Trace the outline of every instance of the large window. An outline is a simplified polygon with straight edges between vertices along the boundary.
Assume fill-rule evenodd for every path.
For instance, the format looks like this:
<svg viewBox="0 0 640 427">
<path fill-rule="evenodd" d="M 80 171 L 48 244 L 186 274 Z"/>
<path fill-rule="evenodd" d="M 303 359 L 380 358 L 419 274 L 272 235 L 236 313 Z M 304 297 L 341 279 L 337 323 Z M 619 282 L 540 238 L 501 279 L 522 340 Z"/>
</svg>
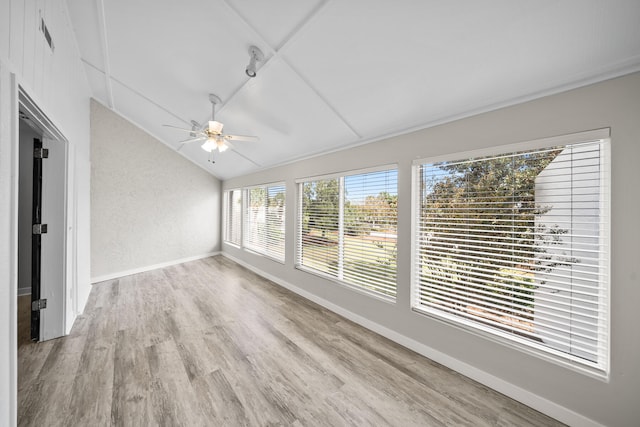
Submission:
<svg viewBox="0 0 640 427">
<path fill-rule="evenodd" d="M 608 325 L 608 140 L 582 137 L 579 142 L 558 144 L 540 143 L 541 148 L 477 158 L 447 159 L 416 163 L 416 178 L 414 264 L 414 309 L 490 334 L 556 359 L 600 373 L 607 371 Z"/>
<path fill-rule="evenodd" d="M 397 169 L 384 169 L 365 173 L 328 177 L 320 179 L 305 180 L 300 182 L 300 199 L 297 265 L 301 268 L 329 276 L 342 282 L 381 296 L 395 298 L 396 292 L 397 203 Z"/>
<path fill-rule="evenodd" d="M 239 189 L 225 191 L 223 194 L 223 219 L 224 223 L 223 228 L 223 241 L 239 246 L 241 243 L 241 236 L 242 230 L 241 225 L 242 203 L 242 191 Z"/>
<path fill-rule="evenodd" d="M 247 202 L 245 237 L 244 247 L 283 262 L 285 258 L 285 184 L 280 184 L 266 185 L 246 188 Z"/>
</svg>

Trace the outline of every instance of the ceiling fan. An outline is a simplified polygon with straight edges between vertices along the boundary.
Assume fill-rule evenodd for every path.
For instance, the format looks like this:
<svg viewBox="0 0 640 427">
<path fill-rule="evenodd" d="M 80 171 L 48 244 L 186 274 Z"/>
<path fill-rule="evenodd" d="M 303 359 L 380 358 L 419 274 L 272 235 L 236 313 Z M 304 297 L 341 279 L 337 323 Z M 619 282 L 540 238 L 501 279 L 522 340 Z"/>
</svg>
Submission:
<svg viewBox="0 0 640 427">
<path fill-rule="evenodd" d="M 165 124 L 164 126 L 173 128 L 190 133 L 190 138 L 180 141 L 180 145 L 177 150 L 178 152 L 188 143 L 205 140 L 201 148 L 209 153 L 213 153 L 216 149 L 221 153 L 232 147 L 230 141 L 257 141 L 260 139 L 256 136 L 223 134 L 223 124 L 215 120 L 215 111 L 216 105 L 221 103 L 220 98 L 213 94 L 209 94 L 209 99 L 212 105 L 211 121 L 210 119 L 204 127 L 194 120 L 191 121 L 192 129 L 186 129 L 175 126 Z"/>
</svg>

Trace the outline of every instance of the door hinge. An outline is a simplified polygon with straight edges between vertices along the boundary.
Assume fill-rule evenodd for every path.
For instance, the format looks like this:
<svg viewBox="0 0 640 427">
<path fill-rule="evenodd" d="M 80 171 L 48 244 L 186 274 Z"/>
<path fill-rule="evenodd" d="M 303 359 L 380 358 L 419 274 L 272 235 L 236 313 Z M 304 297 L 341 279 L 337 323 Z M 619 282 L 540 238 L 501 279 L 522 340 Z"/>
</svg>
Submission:
<svg viewBox="0 0 640 427">
<path fill-rule="evenodd" d="M 44 159 L 48 158 L 49 154 L 49 150 L 45 148 L 35 148 L 34 151 L 34 158 L 39 159 Z"/>
<path fill-rule="evenodd" d="M 47 233 L 47 224 L 33 224 L 32 229 L 32 234 L 36 235 L 45 234 Z"/>
<path fill-rule="evenodd" d="M 47 299 L 38 299 L 40 300 L 32 301 L 32 311 L 37 311 L 48 308 L 47 307 Z"/>
</svg>

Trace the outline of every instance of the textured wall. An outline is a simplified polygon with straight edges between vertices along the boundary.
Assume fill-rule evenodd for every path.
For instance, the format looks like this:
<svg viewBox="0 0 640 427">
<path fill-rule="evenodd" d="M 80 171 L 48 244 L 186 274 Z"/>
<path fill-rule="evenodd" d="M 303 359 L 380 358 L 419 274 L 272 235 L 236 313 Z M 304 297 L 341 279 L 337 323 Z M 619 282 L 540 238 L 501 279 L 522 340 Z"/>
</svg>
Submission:
<svg viewBox="0 0 640 427">
<path fill-rule="evenodd" d="M 93 100 L 91 106 L 91 277 L 96 278 L 206 254 L 219 250 L 220 207 L 220 181 L 187 160 L 145 132 Z"/>
<path fill-rule="evenodd" d="M 224 252 L 266 273 L 401 335 L 414 340 L 448 357 L 505 381 L 510 386 L 504 391 L 516 398 L 522 397 L 519 387 L 548 401 L 538 406 L 553 414 L 555 404 L 607 426 L 637 426 L 640 419 L 640 368 L 640 341 L 638 331 L 640 320 L 640 269 L 638 243 L 640 239 L 640 200 L 638 196 L 640 143 L 640 72 L 630 75 L 393 138 L 224 181 L 223 187 L 227 189 L 285 180 L 287 187 L 286 262 L 281 264 L 224 243 Z M 414 312 L 410 309 L 411 287 L 411 166 L 413 159 L 433 157 L 607 127 L 611 128 L 611 360 L 610 382 L 599 380 Z M 345 171 L 392 163 L 398 164 L 398 287 L 397 302 L 392 304 L 368 297 L 328 280 L 294 268 L 295 249 L 296 179 L 339 171 Z M 578 421 L 574 425 L 589 425 L 584 420 Z"/>
</svg>

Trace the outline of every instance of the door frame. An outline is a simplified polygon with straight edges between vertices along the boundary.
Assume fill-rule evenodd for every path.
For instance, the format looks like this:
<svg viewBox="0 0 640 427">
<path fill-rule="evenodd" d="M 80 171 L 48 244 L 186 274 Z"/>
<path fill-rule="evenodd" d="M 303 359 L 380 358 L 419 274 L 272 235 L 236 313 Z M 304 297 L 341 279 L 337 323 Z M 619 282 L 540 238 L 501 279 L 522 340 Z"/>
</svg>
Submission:
<svg viewBox="0 0 640 427">
<path fill-rule="evenodd" d="M 41 142 L 50 150 L 56 150 L 57 155 L 62 157 L 64 166 L 63 177 L 63 188 L 59 189 L 62 197 L 63 211 L 62 217 L 56 225 L 60 227 L 62 231 L 59 244 L 62 250 L 62 272 L 61 282 L 55 285 L 55 291 L 58 295 L 57 304 L 48 304 L 47 308 L 40 312 L 39 342 L 67 334 L 70 328 L 67 317 L 67 305 L 75 303 L 76 299 L 71 291 L 76 289 L 75 284 L 69 282 L 75 277 L 72 273 L 73 264 L 68 252 L 70 248 L 74 247 L 75 235 L 74 228 L 69 221 L 69 212 L 73 211 L 69 195 L 73 194 L 70 190 L 69 169 L 70 151 L 68 141 L 65 136 L 33 100 L 22 86 L 18 85 L 18 114 L 24 115 L 29 118 L 29 125 L 41 135 Z M 43 191 L 49 191 L 44 183 L 47 178 L 47 168 L 43 166 Z M 51 290 L 44 286 L 41 290 L 40 298 L 47 298 L 46 293 Z M 46 270 L 46 262 L 53 261 L 42 258 L 41 270 Z M 48 213 L 43 212 L 45 219 Z M 45 140 L 50 142 L 45 144 Z"/>
</svg>

